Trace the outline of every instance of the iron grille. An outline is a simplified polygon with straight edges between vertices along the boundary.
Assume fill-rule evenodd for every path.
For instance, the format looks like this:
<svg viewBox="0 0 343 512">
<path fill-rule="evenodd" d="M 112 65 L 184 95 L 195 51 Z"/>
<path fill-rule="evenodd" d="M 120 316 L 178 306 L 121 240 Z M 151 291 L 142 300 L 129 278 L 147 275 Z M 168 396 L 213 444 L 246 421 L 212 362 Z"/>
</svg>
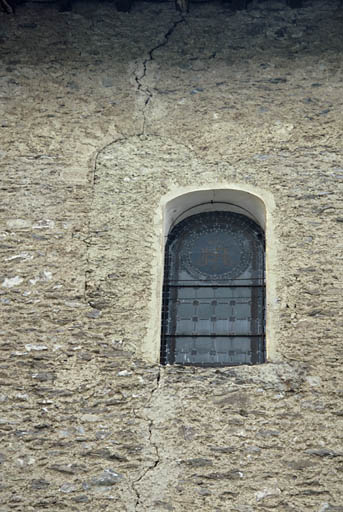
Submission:
<svg viewBox="0 0 343 512">
<path fill-rule="evenodd" d="M 177 225 L 169 234 L 165 254 L 165 273 L 163 291 L 161 363 L 204 366 L 225 366 L 245 364 L 257 364 L 265 361 L 265 300 L 264 237 L 262 229 L 248 217 L 234 212 L 207 212 L 188 217 Z"/>
</svg>

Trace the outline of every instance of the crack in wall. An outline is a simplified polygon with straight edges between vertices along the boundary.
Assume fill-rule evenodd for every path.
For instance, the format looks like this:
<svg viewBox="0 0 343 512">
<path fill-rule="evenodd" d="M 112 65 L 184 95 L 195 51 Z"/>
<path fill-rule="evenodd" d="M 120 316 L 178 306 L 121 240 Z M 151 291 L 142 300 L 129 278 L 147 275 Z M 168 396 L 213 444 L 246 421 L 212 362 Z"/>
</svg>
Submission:
<svg viewBox="0 0 343 512">
<path fill-rule="evenodd" d="M 90 198 L 88 202 L 89 206 L 87 213 L 87 228 L 85 237 L 83 239 L 85 246 L 85 266 L 84 289 L 84 302 L 89 304 L 89 299 L 88 295 L 89 287 L 89 277 L 91 272 L 90 268 L 91 264 L 90 259 L 89 252 L 91 245 L 92 232 L 91 228 L 91 224 L 92 220 L 91 213 L 93 208 L 95 195 L 96 175 L 98 159 L 100 154 L 108 147 L 120 141 L 128 139 L 121 134 L 118 138 L 114 139 L 107 143 L 98 150 L 96 152 L 94 158 L 92 167 L 88 178 L 90 187 L 89 196 Z"/>
<path fill-rule="evenodd" d="M 137 415 L 135 411 L 133 411 L 136 418 L 143 419 L 144 421 L 148 421 L 148 440 L 149 446 L 154 447 L 156 457 L 152 465 L 145 469 L 145 470 L 137 479 L 132 482 L 132 488 L 136 496 L 134 510 L 138 512 L 138 508 L 141 504 L 141 496 L 139 490 L 137 486 L 146 476 L 149 472 L 153 471 L 157 467 L 160 462 L 160 458 L 159 449 L 158 445 L 153 443 L 152 439 L 154 424 L 154 420 L 152 419 L 143 418 Z M 152 389 L 147 407 L 149 407 L 155 393 L 159 388 L 161 376 L 161 368 L 158 368 L 158 372 L 156 378 L 156 386 Z"/>
<path fill-rule="evenodd" d="M 130 135 L 126 135 L 119 132 L 119 136 L 109 141 L 97 150 L 93 158 L 93 163 L 89 171 L 88 177 L 89 189 L 89 195 L 87 215 L 87 226 L 85 235 L 81 238 L 85 246 L 85 263 L 84 278 L 83 295 L 84 303 L 92 307 L 90 303 L 91 282 L 92 266 L 91 260 L 89 252 L 92 245 L 92 239 L 93 235 L 92 228 L 92 216 L 91 214 L 94 208 L 98 161 L 100 155 L 109 147 L 117 143 L 120 143 L 133 138 L 142 136 L 145 128 L 143 126 L 143 132 L 138 134 Z M 171 141 L 182 146 L 189 151 L 194 149 L 192 147 L 170 137 L 166 137 Z M 186 20 L 183 18 L 173 24 L 173 27 L 167 32 L 165 37 L 169 37 L 177 25 Z M 152 49 L 149 53 L 149 56 L 151 53 L 151 58 L 144 61 L 146 63 L 151 60 L 153 60 L 152 53 L 158 48 L 167 44 L 167 39 L 164 42 Z M 156 134 L 150 134 L 151 137 L 159 138 L 163 140 L 167 138 Z M 141 78 L 136 77 L 137 84 L 145 75 L 144 73 Z M 151 101 L 152 93 L 148 100 Z M 143 115 L 145 119 L 145 114 L 143 111 Z M 148 104 L 146 99 L 146 105 Z"/>
<path fill-rule="evenodd" d="M 137 86 L 137 92 L 145 95 L 146 97 L 142 110 L 143 122 L 142 131 L 137 135 L 145 135 L 146 123 L 146 109 L 153 97 L 153 93 L 148 86 L 143 85 L 142 81 L 147 75 L 147 69 L 149 62 L 153 61 L 154 59 L 153 55 L 155 51 L 167 45 L 170 38 L 179 24 L 186 22 L 186 18 L 182 14 L 180 19 L 175 21 L 168 31 L 164 34 L 162 42 L 161 42 L 154 47 L 148 52 L 148 56 L 143 62 L 143 71 L 140 75 L 136 74 L 135 79 Z"/>
<path fill-rule="evenodd" d="M 142 130 L 137 134 L 132 137 L 145 135 L 146 127 L 146 114 L 145 110 L 152 99 L 153 93 L 148 86 L 144 86 L 142 82 L 147 75 L 149 62 L 154 60 L 153 53 L 162 47 L 166 46 L 170 38 L 179 24 L 186 22 L 185 14 L 181 14 L 181 18 L 175 21 L 169 29 L 164 35 L 162 41 L 155 46 L 148 52 L 148 57 L 143 62 L 143 71 L 139 76 L 136 71 L 135 77 L 135 81 L 137 85 L 137 92 L 145 95 L 146 97 L 142 111 L 143 121 Z M 89 179 L 91 186 L 90 197 L 90 208 L 88 214 L 88 225 L 87 234 L 83 240 L 86 247 L 86 263 L 84 289 L 84 299 L 87 304 L 88 302 L 88 295 L 90 267 L 89 250 L 91 243 L 91 218 L 90 214 L 94 200 L 97 162 L 99 155 L 109 146 L 119 141 L 127 139 L 131 137 L 122 135 L 119 138 L 112 140 L 96 152 L 91 174 Z"/>
<path fill-rule="evenodd" d="M 87 226 L 86 235 L 83 240 L 85 247 L 85 259 L 86 257 L 85 265 L 84 288 L 84 302 L 88 304 L 88 289 L 89 285 L 90 263 L 90 259 L 89 252 L 91 244 L 91 215 L 92 207 L 94 202 L 96 173 L 97 159 L 99 155 L 102 150 L 98 150 L 96 154 L 94 164 L 89 179 L 90 185 L 90 189 L 89 193 L 90 197 L 89 205 L 89 209 L 87 213 Z"/>
</svg>

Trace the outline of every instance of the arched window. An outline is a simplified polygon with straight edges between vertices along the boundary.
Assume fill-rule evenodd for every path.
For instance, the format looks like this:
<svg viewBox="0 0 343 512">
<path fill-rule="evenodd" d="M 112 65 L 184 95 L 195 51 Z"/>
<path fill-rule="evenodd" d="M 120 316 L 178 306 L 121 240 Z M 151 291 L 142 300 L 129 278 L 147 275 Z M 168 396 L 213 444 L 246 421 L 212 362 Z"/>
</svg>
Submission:
<svg viewBox="0 0 343 512">
<path fill-rule="evenodd" d="M 207 211 L 187 217 L 170 230 L 166 245 L 162 316 L 161 363 L 206 366 L 222 366 L 263 363 L 265 359 L 265 291 L 264 234 L 262 228 L 250 218 L 240 213 L 229 211 Z"/>
</svg>

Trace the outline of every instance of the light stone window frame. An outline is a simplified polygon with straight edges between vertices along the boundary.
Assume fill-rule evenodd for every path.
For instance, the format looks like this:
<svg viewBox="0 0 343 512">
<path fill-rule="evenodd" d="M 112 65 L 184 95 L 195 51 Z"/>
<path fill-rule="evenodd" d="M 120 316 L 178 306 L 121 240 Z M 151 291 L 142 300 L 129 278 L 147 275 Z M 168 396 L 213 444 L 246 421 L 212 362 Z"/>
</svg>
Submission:
<svg viewBox="0 0 343 512">
<path fill-rule="evenodd" d="M 197 213 L 202 213 L 208 211 L 230 211 L 240 213 L 255 221 L 264 230 L 266 247 L 265 257 L 266 293 L 266 362 L 279 362 L 277 337 L 278 303 L 276 292 L 276 270 L 277 256 L 276 241 L 274 236 L 273 213 L 275 209 L 275 203 L 271 193 L 260 188 L 239 184 L 216 184 L 200 187 L 177 187 L 162 197 L 154 219 L 154 230 L 155 238 L 154 249 L 155 256 L 152 262 L 151 270 L 153 279 L 152 288 L 152 294 L 149 306 L 149 321 L 146 335 L 143 340 L 141 354 L 144 359 L 152 363 L 160 363 L 162 294 L 163 284 L 165 247 L 168 235 L 173 227 L 186 218 Z"/>
</svg>

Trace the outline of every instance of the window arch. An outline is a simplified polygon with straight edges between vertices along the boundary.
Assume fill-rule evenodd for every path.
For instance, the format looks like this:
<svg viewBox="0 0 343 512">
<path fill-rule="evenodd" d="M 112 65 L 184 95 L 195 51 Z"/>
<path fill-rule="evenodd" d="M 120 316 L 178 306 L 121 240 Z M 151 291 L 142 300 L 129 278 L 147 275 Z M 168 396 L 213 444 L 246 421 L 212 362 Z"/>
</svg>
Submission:
<svg viewBox="0 0 343 512">
<path fill-rule="evenodd" d="M 257 364 L 265 361 L 265 285 L 264 236 L 262 228 L 253 220 L 252 215 L 240 208 L 233 209 L 229 203 L 215 206 L 212 200 L 208 205 L 204 204 L 196 206 L 189 212 L 176 219 L 169 233 L 166 245 L 163 293 L 161 360 L 161 364 L 173 364 L 211 366 L 224 366 L 246 364 Z"/>
</svg>

